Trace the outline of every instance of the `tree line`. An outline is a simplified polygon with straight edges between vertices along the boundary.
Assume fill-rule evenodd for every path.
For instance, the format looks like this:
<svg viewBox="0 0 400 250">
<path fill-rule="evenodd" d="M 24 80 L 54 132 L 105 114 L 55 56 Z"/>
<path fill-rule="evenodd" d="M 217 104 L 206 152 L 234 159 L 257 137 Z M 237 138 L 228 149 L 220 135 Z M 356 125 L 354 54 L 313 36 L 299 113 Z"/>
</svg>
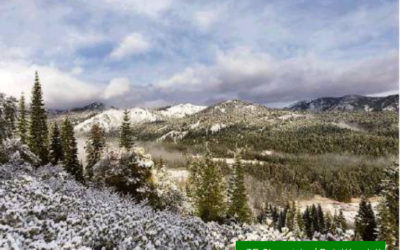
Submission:
<svg viewBox="0 0 400 250">
<path fill-rule="evenodd" d="M 216 155 L 220 157 L 225 157 L 229 156 L 229 151 L 236 147 L 244 147 L 248 144 L 255 151 L 262 151 L 267 149 L 279 152 L 294 154 L 315 154 L 336 153 L 340 154 L 344 153 L 363 156 L 378 157 L 392 155 L 396 155 L 399 149 L 398 144 L 398 137 L 390 135 L 384 135 L 378 132 L 358 131 L 343 128 L 327 123 L 307 124 L 307 126 L 274 127 L 264 126 L 251 126 L 239 123 L 230 126 L 213 135 L 209 134 L 205 130 L 197 131 L 193 131 L 189 130 L 187 135 L 178 143 L 187 149 L 205 152 L 204 144 L 208 143 L 208 148 Z"/>
</svg>

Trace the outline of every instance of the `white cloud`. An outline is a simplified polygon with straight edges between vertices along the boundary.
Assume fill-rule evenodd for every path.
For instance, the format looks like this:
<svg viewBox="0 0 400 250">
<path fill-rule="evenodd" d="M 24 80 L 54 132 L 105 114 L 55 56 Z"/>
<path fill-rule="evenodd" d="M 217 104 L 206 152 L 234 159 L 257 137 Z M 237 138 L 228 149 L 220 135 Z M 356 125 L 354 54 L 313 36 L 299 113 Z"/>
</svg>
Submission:
<svg viewBox="0 0 400 250">
<path fill-rule="evenodd" d="M 83 68 L 79 67 L 75 67 L 71 70 L 71 74 L 76 76 L 82 74 L 83 72 Z"/>
<path fill-rule="evenodd" d="M 194 19 L 195 23 L 199 28 L 200 30 L 205 31 L 206 31 L 211 28 L 211 26 L 215 24 L 219 19 L 221 17 L 222 11 L 220 8 L 217 8 L 213 9 L 206 10 L 200 11 L 198 11 L 194 13 Z"/>
<path fill-rule="evenodd" d="M 47 108 L 64 108 L 75 107 L 92 101 L 97 100 L 102 90 L 98 87 L 78 79 L 67 73 L 53 67 L 33 65 L 24 63 L 8 62 L 0 62 L 0 92 L 17 97 L 18 98 L 23 91 L 29 103 L 31 91 L 34 81 L 34 75 L 35 71 L 39 72 L 40 81 L 42 85 L 43 97 Z"/>
<path fill-rule="evenodd" d="M 130 83 L 129 79 L 125 78 L 115 78 L 117 79 L 112 79 L 105 89 L 103 94 L 103 98 L 108 99 L 121 96 L 129 92 L 130 88 Z"/>
<path fill-rule="evenodd" d="M 117 48 L 116 48 L 111 52 L 110 57 L 111 58 L 115 60 L 120 60 L 124 58 L 139 54 L 141 54 L 147 52 L 150 48 L 150 44 L 144 36 L 140 33 L 133 33 L 125 37 L 122 41 Z"/>
<path fill-rule="evenodd" d="M 304 56 L 278 60 L 262 53 L 255 53 L 248 49 L 241 48 L 225 53 L 219 53 L 215 64 L 211 66 L 198 65 L 193 67 L 189 67 L 165 80 L 159 82 L 154 85 L 161 92 L 160 96 L 164 99 L 170 101 L 177 100 L 203 103 L 212 100 L 237 98 L 262 103 L 287 102 L 324 96 L 337 96 L 349 94 L 359 94 L 364 95 L 389 91 L 397 89 L 398 75 L 398 51 L 392 51 L 380 56 L 367 58 L 357 61 L 333 61 L 327 62 L 311 54 Z"/>
<path fill-rule="evenodd" d="M 141 0 L 103 0 L 108 8 L 112 8 L 116 10 L 125 12 L 126 13 L 133 13 L 142 14 L 152 18 L 157 18 L 161 14 L 169 9 L 173 5 L 173 0 L 145 0 L 147 1 Z M 94 2 L 98 5 L 98 0 Z"/>
</svg>

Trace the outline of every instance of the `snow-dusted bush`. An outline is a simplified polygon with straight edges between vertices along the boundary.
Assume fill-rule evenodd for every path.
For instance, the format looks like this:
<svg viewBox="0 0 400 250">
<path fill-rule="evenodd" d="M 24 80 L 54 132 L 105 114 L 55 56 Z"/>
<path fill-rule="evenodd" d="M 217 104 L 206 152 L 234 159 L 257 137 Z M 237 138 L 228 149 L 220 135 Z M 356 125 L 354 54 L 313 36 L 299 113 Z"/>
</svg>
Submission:
<svg viewBox="0 0 400 250">
<path fill-rule="evenodd" d="M 191 213 L 193 209 L 186 195 L 180 191 L 171 175 L 164 166 L 153 169 L 153 173 L 155 188 L 155 193 L 158 200 L 158 207 L 162 209 L 181 214 L 185 215 Z"/>
<path fill-rule="evenodd" d="M 21 142 L 19 139 L 5 139 L 2 143 L 1 152 L 2 156 L 1 157 L 3 162 L 9 162 L 13 164 L 14 165 L 22 165 L 28 163 L 28 164 L 37 165 L 40 161 L 38 157 L 30 151 L 29 147 Z"/>
<path fill-rule="evenodd" d="M 5 164 L 0 169 L 0 249 L 234 249 L 236 240 L 261 240 L 265 241 L 282 240 L 299 240 L 288 230 L 283 228 L 283 234 L 266 225 L 220 225 L 216 223 L 204 223 L 198 218 L 189 216 L 185 217 L 169 212 L 156 211 L 143 204 L 139 204 L 118 195 L 107 189 L 100 190 L 90 187 L 86 187 L 76 181 L 60 167 L 47 166 L 36 169 L 31 167 L 27 164 L 20 166 Z M 315 239 L 325 240 L 329 237 L 316 234 Z M 336 238 L 332 236 L 331 240 L 343 240 L 346 238 Z"/>
<path fill-rule="evenodd" d="M 9 176 L 2 179 L 0 183 L 0 249 L 83 249 L 87 248 L 124 249 L 208 249 L 210 245 L 207 239 L 207 226 L 198 219 L 189 217 L 184 219 L 171 213 L 163 212 L 156 212 L 152 209 L 143 205 L 134 203 L 107 190 L 98 190 L 85 187 L 75 181 L 65 172 L 61 168 L 49 166 L 40 168 L 37 170 L 17 169 L 9 165 L 5 165 L 0 168 L 0 176 Z"/>
</svg>

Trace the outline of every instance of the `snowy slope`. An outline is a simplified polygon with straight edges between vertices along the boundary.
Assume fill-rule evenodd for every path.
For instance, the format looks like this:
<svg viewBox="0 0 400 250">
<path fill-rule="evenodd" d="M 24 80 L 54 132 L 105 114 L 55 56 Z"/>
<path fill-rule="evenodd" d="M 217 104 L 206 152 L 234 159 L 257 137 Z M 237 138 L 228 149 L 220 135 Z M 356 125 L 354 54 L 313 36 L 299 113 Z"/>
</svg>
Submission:
<svg viewBox="0 0 400 250">
<path fill-rule="evenodd" d="M 176 118 L 180 118 L 197 113 L 206 108 L 206 106 L 198 106 L 187 103 L 188 104 L 181 104 L 170 107 L 164 110 L 160 111 L 161 115 L 168 117 Z"/>
<path fill-rule="evenodd" d="M 149 109 L 137 108 L 130 109 L 130 119 L 133 125 L 134 124 L 145 122 L 151 122 L 163 120 L 168 119 L 176 119 L 191 115 L 196 113 L 206 108 L 205 106 L 198 106 L 190 104 L 180 104 L 161 110 L 153 110 Z M 113 109 L 109 109 L 86 120 L 82 122 L 75 126 L 75 131 L 80 132 L 88 132 L 93 124 L 98 124 L 105 129 L 106 132 L 117 130 L 120 126 L 122 122 L 124 110 Z"/>
<path fill-rule="evenodd" d="M 267 225 L 220 225 L 216 223 L 204 223 L 198 218 L 188 216 L 184 217 L 170 212 L 155 211 L 143 204 L 137 204 L 128 199 L 122 198 L 109 190 L 101 190 L 86 187 L 75 181 L 60 166 L 47 166 L 36 169 L 28 164 L 18 165 L 7 164 L 0 167 L 0 199 L 2 206 L 0 217 L 0 249 L 139 249 L 146 249 L 150 250 L 161 249 L 235 249 L 235 241 L 240 240 L 276 241 L 299 240 L 285 227 L 281 233 Z M 332 240 L 348 240 L 353 234 L 346 234 L 340 237 L 328 236 Z M 314 240 L 327 240 L 327 235 L 314 235 Z"/>
<path fill-rule="evenodd" d="M 122 123 L 124 111 L 122 110 L 107 110 L 75 126 L 75 131 L 82 132 L 88 132 L 93 124 L 99 124 L 107 132 L 118 129 Z M 158 117 L 152 112 L 150 110 L 138 108 L 129 109 L 130 113 L 130 119 L 132 123 L 148 122 L 152 122 L 158 120 Z"/>
</svg>

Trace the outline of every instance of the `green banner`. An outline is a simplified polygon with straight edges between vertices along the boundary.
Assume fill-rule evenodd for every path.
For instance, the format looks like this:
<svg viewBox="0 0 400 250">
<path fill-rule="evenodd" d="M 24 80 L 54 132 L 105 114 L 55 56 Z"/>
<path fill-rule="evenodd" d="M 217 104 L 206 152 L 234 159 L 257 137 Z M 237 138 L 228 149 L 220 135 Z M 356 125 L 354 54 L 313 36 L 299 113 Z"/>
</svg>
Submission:
<svg viewBox="0 0 400 250">
<path fill-rule="evenodd" d="M 385 241 L 284 241 L 286 242 L 280 241 L 236 241 L 236 250 L 385 250 Z"/>
</svg>

